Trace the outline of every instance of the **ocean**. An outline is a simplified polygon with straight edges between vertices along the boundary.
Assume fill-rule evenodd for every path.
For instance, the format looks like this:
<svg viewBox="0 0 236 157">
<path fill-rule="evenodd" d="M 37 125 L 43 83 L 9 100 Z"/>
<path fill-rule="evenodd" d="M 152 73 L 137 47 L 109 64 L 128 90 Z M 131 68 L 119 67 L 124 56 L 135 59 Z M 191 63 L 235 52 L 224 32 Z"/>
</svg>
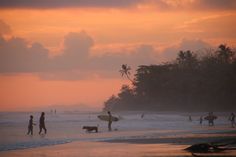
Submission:
<svg viewBox="0 0 236 157">
<path fill-rule="evenodd" d="M 137 138 L 141 136 L 147 138 L 167 136 L 177 136 L 181 134 L 196 133 L 202 133 L 221 132 L 225 131 L 225 128 L 230 127 L 230 123 L 228 120 L 229 113 L 215 113 L 218 117 L 214 124 L 218 127 L 209 127 L 207 121 L 203 121 L 203 125 L 198 124 L 200 116 L 206 116 L 208 113 L 190 113 L 168 112 L 149 112 L 145 111 L 141 112 L 129 112 L 111 113 L 115 116 L 119 117 L 120 121 L 111 123 L 113 131 L 109 133 L 107 126 L 107 122 L 99 120 L 97 117 L 102 112 L 83 112 L 71 111 L 69 112 L 63 111 L 55 113 L 45 112 L 45 119 L 46 127 L 48 131 L 46 135 L 39 135 L 39 122 L 40 112 L 0 112 L 0 151 L 5 151 L 38 147 L 61 144 L 77 141 L 100 141 L 114 139 Z M 37 123 L 34 127 L 34 135 L 27 135 L 28 123 L 30 114 L 34 116 L 34 123 Z M 98 133 L 88 133 L 81 128 L 86 125 L 87 126 L 98 126 Z M 192 118 L 192 121 L 189 121 L 189 114 Z"/>
</svg>

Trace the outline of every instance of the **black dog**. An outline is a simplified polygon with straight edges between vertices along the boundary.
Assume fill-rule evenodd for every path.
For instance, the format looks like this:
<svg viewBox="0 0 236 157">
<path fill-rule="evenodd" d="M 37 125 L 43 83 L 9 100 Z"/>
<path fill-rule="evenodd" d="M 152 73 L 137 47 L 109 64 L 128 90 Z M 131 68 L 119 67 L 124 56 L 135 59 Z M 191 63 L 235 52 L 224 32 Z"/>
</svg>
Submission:
<svg viewBox="0 0 236 157">
<path fill-rule="evenodd" d="M 83 126 L 83 130 L 84 129 L 87 131 L 85 132 L 90 132 L 95 131 L 97 134 L 98 130 L 98 127 L 96 126 Z"/>
</svg>

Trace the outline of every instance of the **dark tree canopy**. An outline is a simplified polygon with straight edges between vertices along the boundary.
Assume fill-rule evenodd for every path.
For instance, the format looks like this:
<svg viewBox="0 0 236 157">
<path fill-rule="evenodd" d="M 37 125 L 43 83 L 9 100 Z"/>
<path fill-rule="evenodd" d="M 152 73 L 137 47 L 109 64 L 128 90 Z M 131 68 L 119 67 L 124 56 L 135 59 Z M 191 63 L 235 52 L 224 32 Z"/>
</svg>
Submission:
<svg viewBox="0 0 236 157">
<path fill-rule="evenodd" d="M 235 51 L 225 45 L 220 45 L 217 50 L 210 52 L 204 55 L 200 56 L 190 51 L 180 51 L 175 61 L 159 65 L 140 65 L 136 71 L 136 72 L 132 88 L 126 85 L 123 86 L 117 96 L 113 96 L 106 101 L 105 104 L 104 110 L 140 110 L 173 111 L 231 111 L 236 109 L 236 62 Z"/>
</svg>

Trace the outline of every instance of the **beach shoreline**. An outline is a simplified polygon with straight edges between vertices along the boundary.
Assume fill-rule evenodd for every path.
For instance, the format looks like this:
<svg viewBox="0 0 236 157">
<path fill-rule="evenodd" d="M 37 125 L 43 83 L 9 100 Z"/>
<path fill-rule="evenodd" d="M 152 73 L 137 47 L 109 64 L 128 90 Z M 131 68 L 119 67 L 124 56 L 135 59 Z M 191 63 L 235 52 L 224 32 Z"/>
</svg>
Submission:
<svg viewBox="0 0 236 157">
<path fill-rule="evenodd" d="M 34 157 L 72 157 L 77 156 L 86 157 L 90 157 L 94 156 L 99 157 L 105 157 L 116 156 L 123 157 L 127 156 L 134 157 L 141 157 L 146 156 L 159 157 L 163 156 L 170 157 L 183 157 L 192 156 L 192 154 L 183 150 L 192 144 L 209 142 L 224 141 L 236 140 L 236 134 L 233 130 L 232 132 L 226 132 L 206 134 L 192 134 L 192 133 L 181 135 L 171 136 L 155 137 L 155 133 L 150 136 L 145 137 L 141 136 L 130 136 L 124 139 L 118 138 L 104 140 L 92 141 L 75 141 L 70 143 L 55 145 L 33 148 L 19 150 L 15 150 L 7 151 L 0 152 L 0 157 L 23 157 L 27 156 Z M 236 151 L 234 150 L 217 153 L 205 154 L 205 156 L 236 156 Z M 95 133 L 90 135 L 96 135 Z"/>
<path fill-rule="evenodd" d="M 171 114 L 166 113 L 161 114 L 153 113 L 146 113 L 144 118 L 140 117 L 140 113 L 133 112 L 120 114 L 121 120 L 112 124 L 113 131 L 108 131 L 107 126 L 107 122 L 102 121 L 97 118 L 97 113 L 92 114 L 88 113 L 84 114 L 59 113 L 56 115 L 47 115 L 47 127 L 48 131 L 46 135 L 42 136 L 37 134 L 37 132 L 32 136 L 25 135 L 25 114 L 4 114 L 3 116 L 1 129 L 0 154 L 1 157 L 23 157 L 27 156 L 32 157 L 95 157 L 109 157 L 113 156 L 124 157 L 128 156 L 135 157 L 147 157 L 172 156 L 177 157 L 188 156 L 192 156 L 192 154 L 184 150 L 184 149 L 193 144 L 202 143 L 207 143 L 221 141 L 228 141 L 232 140 L 236 141 L 236 132 L 235 128 L 230 127 L 229 122 L 227 118 L 227 114 L 220 115 L 215 124 L 215 126 L 208 126 L 207 120 L 202 123 L 204 124 L 199 124 L 199 116 L 203 114 L 201 113 L 192 116 L 192 121 L 189 121 L 186 113 Z M 88 133 L 81 128 L 86 125 L 98 126 L 98 133 Z M 215 156 L 236 156 L 236 151 L 225 151 L 220 154 L 215 154 Z"/>
</svg>

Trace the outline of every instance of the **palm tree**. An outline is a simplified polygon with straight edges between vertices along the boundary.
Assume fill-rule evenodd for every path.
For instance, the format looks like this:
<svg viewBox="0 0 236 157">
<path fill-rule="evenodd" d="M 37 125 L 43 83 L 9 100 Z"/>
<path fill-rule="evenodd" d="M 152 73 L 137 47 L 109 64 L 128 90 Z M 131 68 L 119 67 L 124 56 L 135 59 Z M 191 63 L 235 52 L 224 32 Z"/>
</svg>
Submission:
<svg viewBox="0 0 236 157">
<path fill-rule="evenodd" d="M 134 81 L 130 78 L 131 72 L 130 74 L 131 67 L 126 64 L 122 64 L 122 70 L 121 68 L 120 72 L 123 78 L 124 74 L 134 85 Z"/>
<path fill-rule="evenodd" d="M 216 51 L 217 54 L 219 59 L 225 63 L 229 62 L 228 63 L 232 61 L 235 54 L 236 53 L 232 51 L 230 47 L 229 48 L 226 44 L 222 44 L 218 47 L 218 51 Z"/>
</svg>

